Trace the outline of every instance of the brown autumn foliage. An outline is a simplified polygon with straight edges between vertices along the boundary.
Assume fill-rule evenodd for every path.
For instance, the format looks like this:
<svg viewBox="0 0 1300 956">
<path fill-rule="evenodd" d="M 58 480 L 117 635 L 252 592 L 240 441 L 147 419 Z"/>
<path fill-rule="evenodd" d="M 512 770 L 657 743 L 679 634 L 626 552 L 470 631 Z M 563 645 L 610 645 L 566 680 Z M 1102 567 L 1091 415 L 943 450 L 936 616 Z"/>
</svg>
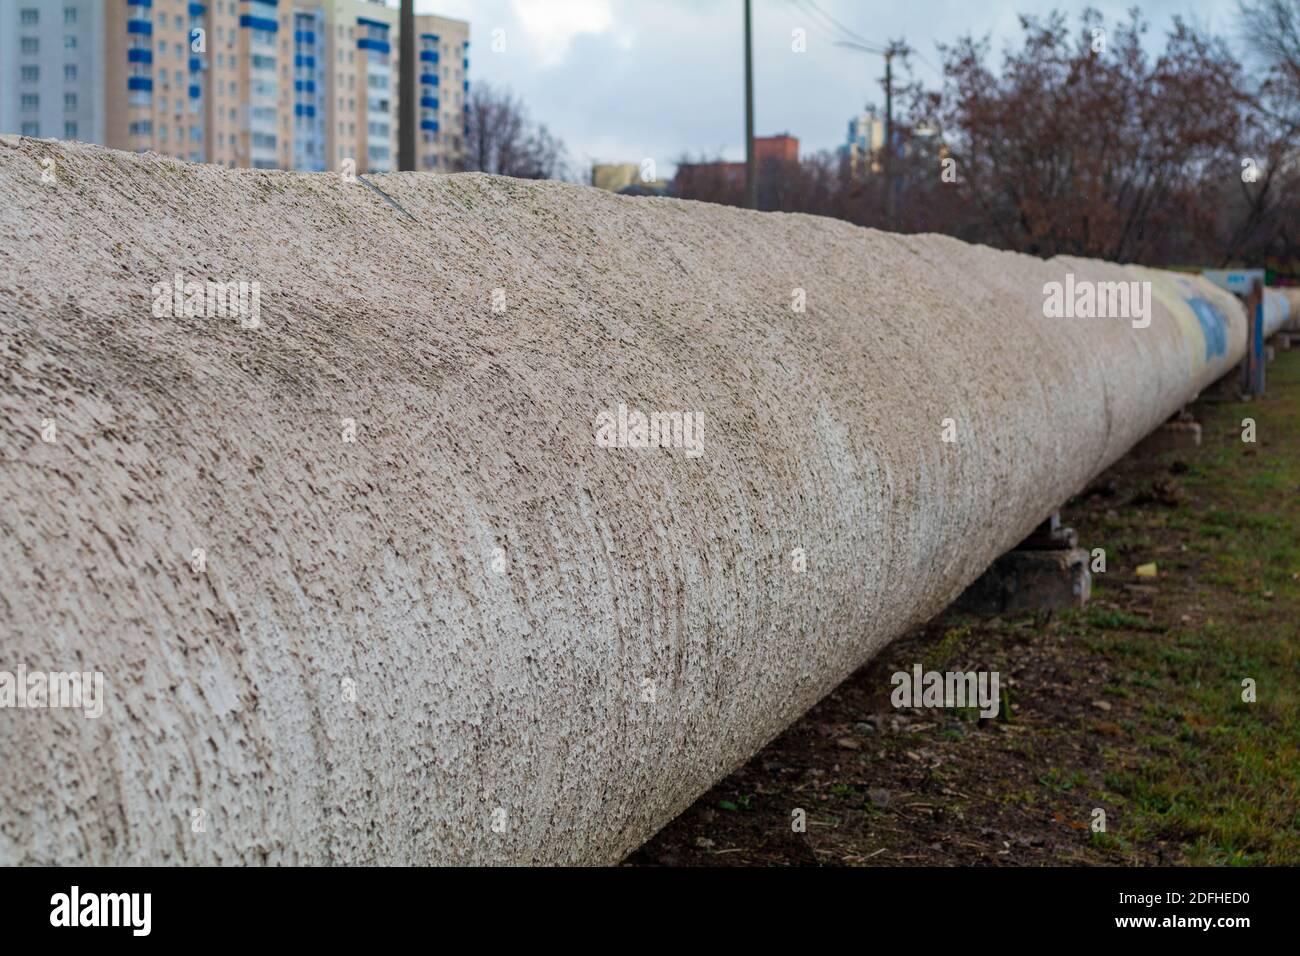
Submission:
<svg viewBox="0 0 1300 956">
<path fill-rule="evenodd" d="M 1265 262 L 1295 274 L 1300 261 L 1296 232 L 1300 183 L 1296 117 L 1300 115 L 1300 29 L 1293 50 L 1275 40 L 1285 30 L 1269 29 L 1275 49 L 1262 48 L 1258 30 L 1245 36 L 1241 45 L 1257 59 L 1249 70 L 1226 43 L 1176 18 L 1159 57 L 1148 56 L 1141 40 L 1150 27 L 1135 9 L 1124 22 L 1108 25 L 1097 11 L 1086 10 L 1073 30 L 1062 14 L 1023 18 L 1019 45 L 1005 51 L 997 67 L 990 66 L 990 42 L 967 36 L 941 50 L 944 82 L 937 91 L 906 83 L 899 96 L 906 105 L 896 127 L 895 229 L 906 232 L 942 232 L 970 241 L 1042 256 L 1069 254 L 1160 265 L 1214 265 Z M 760 208 L 828 215 L 887 229 L 884 177 L 861 168 L 856 174 L 837 155 L 818 154 L 793 165 L 760 169 Z M 1264 22 L 1288 15 L 1300 27 L 1300 0 L 1245 0 L 1243 22 L 1253 13 Z M 733 183 L 711 193 L 695 182 L 689 198 L 740 203 Z"/>
</svg>

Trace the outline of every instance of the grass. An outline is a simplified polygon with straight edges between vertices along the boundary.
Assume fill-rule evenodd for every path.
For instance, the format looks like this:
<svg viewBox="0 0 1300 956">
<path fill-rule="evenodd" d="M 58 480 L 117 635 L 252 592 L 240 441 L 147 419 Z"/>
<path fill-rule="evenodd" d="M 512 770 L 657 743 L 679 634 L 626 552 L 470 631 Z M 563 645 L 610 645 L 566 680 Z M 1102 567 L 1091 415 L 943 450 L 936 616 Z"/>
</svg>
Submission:
<svg viewBox="0 0 1300 956">
<path fill-rule="evenodd" d="M 1182 480 L 1190 498 L 1171 525 L 1183 531 L 1184 557 L 1196 571 L 1190 594 L 1170 596 L 1206 608 L 1200 624 L 1172 612 L 1165 616 L 1182 622 L 1155 638 L 1164 627 L 1122 610 L 1088 609 L 1077 623 L 1090 646 L 1120 662 L 1130 688 L 1118 688 L 1147 702 L 1133 731 L 1151 749 L 1147 758 L 1111 773 L 1105 784 L 1128 803 L 1122 844 L 1167 841 L 1180 845 L 1189 864 L 1295 864 L 1300 861 L 1300 590 L 1300 355 L 1284 353 L 1270 368 L 1270 394 L 1262 400 L 1201 407 L 1205 443 Z M 1100 528 L 1103 537 L 1139 547 L 1153 541 L 1143 530 L 1157 519 L 1131 513 L 1124 527 Z M 1231 434 L 1247 416 L 1256 420 L 1259 442 L 1249 446 Z M 1243 701 L 1244 680 L 1255 681 L 1255 702 Z M 1116 579 L 1099 575 L 1098 596 L 1107 594 Z"/>
</svg>

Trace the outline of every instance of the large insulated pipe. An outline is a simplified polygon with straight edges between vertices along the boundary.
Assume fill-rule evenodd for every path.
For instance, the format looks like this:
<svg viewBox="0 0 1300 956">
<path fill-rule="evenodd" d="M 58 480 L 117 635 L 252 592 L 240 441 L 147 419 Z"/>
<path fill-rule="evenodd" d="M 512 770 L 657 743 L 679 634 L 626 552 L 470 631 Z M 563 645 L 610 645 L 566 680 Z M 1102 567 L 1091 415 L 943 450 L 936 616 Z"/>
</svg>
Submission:
<svg viewBox="0 0 1300 956">
<path fill-rule="evenodd" d="M 833 221 L 480 176 L 378 175 L 371 186 L 336 176 L 221 170 L 71 144 L 0 140 L 0 484 L 0 669 L 11 674 L 0 742 L 0 863 L 608 863 L 621 859 L 889 642 L 937 612 L 1059 505 L 1242 358 L 1245 318 L 1233 299 L 1199 279 L 1067 257 L 1044 261 L 935 236 L 896 236 Z M 32 691 L 32 674 L 102 674 L 98 705 L 63 679 L 54 708 Z M 1084 318 L 1087 287 L 1137 317 Z M 655 416 L 662 447 L 642 447 L 642 414 Z"/>
<path fill-rule="evenodd" d="M 1291 319 L 1289 298 L 1283 291 L 1272 289 L 1263 289 L 1264 327 L 1265 339 L 1269 338 L 1289 325 Z"/>
<path fill-rule="evenodd" d="M 1266 326 L 1271 327 L 1267 334 L 1271 335 L 1280 330 L 1300 330 L 1300 289 L 1293 288 L 1277 289 L 1268 288 L 1264 293 Z"/>
</svg>

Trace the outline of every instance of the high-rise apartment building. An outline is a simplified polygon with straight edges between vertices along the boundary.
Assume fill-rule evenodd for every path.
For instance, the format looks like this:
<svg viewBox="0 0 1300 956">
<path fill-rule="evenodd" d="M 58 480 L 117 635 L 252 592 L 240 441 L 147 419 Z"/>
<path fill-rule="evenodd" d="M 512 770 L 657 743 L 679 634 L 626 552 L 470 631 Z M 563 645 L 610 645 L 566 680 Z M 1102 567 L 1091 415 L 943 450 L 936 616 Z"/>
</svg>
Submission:
<svg viewBox="0 0 1300 956">
<path fill-rule="evenodd" d="M 22 133 L 27 136 L 105 142 L 104 28 L 105 0 L 0 0 L 0 132 Z"/>
<path fill-rule="evenodd" d="M 331 61 L 327 51 L 329 29 L 322 4 L 297 0 L 293 13 L 293 169 L 323 171 L 330 167 L 327 130 L 331 115 L 327 78 Z"/>
<path fill-rule="evenodd" d="M 106 0 L 105 50 L 107 98 L 106 144 L 133 151 L 151 150 L 192 161 L 253 168 L 290 168 L 293 164 L 292 127 L 292 6 L 279 0 Z"/>
<path fill-rule="evenodd" d="M 882 168 L 880 157 L 883 149 L 885 133 L 885 124 L 874 106 L 869 105 L 866 112 L 851 119 L 848 125 L 848 135 L 846 143 L 841 148 L 841 154 L 848 162 L 851 170 L 855 174 L 868 169 L 874 173 L 879 173 Z"/>
<path fill-rule="evenodd" d="M 398 138 L 399 12 L 384 0 L 0 0 L 0 131 L 86 140 L 134 151 L 150 150 L 192 161 L 252 168 L 339 169 L 350 159 L 357 172 L 395 170 Z M 464 147 L 464 115 L 468 81 L 468 23 L 431 16 L 417 17 L 420 55 L 420 169 L 454 170 Z"/>
<path fill-rule="evenodd" d="M 465 150 L 467 101 L 469 92 L 469 25 L 463 21 L 428 15 L 416 17 L 418 66 L 417 70 L 420 95 L 418 110 L 420 129 L 417 139 L 417 163 L 420 170 L 450 171 L 456 168 Z"/>
</svg>

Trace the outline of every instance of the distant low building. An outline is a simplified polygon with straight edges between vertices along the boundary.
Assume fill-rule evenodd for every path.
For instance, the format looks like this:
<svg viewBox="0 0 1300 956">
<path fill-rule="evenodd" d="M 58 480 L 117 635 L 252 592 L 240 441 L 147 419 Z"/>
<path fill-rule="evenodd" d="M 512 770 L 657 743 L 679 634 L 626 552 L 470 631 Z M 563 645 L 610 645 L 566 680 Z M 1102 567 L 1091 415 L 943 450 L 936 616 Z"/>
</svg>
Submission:
<svg viewBox="0 0 1300 956">
<path fill-rule="evenodd" d="M 716 196 L 720 191 L 744 190 L 747 163 L 741 162 L 711 162 L 707 163 L 679 163 L 673 191 L 679 196 L 704 195 Z M 755 137 L 755 153 L 756 165 L 759 172 L 770 171 L 784 164 L 799 163 L 799 139 L 786 133 L 766 137 Z"/>
<path fill-rule="evenodd" d="M 667 189 L 668 184 L 664 181 L 656 179 L 647 180 L 643 178 L 641 165 L 634 163 L 622 163 L 620 164 L 594 164 L 592 168 L 592 185 L 598 188 L 617 193 L 633 192 L 637 194 L 663 194 Z"/>
</svg>

